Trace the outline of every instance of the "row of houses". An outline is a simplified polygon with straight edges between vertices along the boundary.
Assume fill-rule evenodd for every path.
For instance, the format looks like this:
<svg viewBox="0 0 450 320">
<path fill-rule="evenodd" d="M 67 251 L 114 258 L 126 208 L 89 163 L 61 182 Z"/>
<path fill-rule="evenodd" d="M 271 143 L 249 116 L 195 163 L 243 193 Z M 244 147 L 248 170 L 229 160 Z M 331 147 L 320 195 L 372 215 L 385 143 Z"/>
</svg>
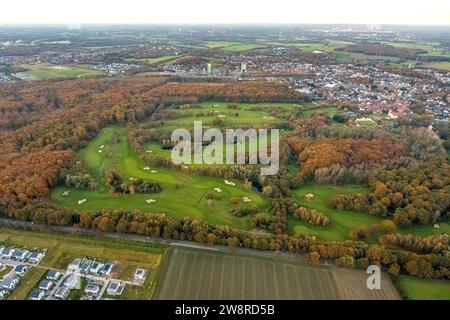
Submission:
<svg viewBox="0 0 450 320">
<path fill-rule="evenodd" d="M 16 261 L 32 263 L 33 264 L 37 264 L 45 257 L 45 253 L 44 252 L 36 251 L 31 251 L 25 250 L 18 248 L 14 248 L 2 246 L 0 246 L 0 258 L 3 259 L 7 259 Z"/>
<path fill-rule="evenodd" d="M 82 259 L 76 259 L 71 262 L 68 267 L 68 271 L 77 272 L 84 274 L 89 274 L 103 276 L 108 276 L 111 272 L 114 267 L 114 263 L 110 262 L 102 263 L 93 259 L 87 257 Z"/>
</svg>

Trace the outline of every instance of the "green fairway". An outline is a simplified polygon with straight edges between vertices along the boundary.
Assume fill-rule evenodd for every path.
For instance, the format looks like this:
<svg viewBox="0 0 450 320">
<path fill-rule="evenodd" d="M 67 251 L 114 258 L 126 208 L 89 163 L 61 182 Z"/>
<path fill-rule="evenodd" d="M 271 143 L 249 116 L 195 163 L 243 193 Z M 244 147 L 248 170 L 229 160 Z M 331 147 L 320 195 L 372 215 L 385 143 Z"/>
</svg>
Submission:
<svg viewBox="0 0 450 320">
<path fill-rule="evenodd" d="M 329 107 L 318 108 L 311 104 L 273 103 L 258 103 L 254 104 L 248 103 L 205 102 L 203 102 L 190 108 L 170 107 L 165 109 L 175 115 L 172 119 L 165 120 L 163 128 L 159 128 L 154 130 L 163 130 L 169 133 L 178 128 L 193 128 L 193 121 L 202 121 L 204 127 L 208 126 L 216 128 L 237 128 L 249 126 L 255 128 L 271 126 L 275 125 L 288 118 L 292 111 L 297 110 L 305 110 L 301 116 L 307 117 L 313 112 L 318 112 L 331 113 L 337 108 Z M 213 124 L 214 119 L 221 119 L 220 124 Z M 237 105 L 239 109 L 233 109 L 228 106 Z"/>
<path fill-rule="evenodd" d="M 309 185 L 306 185 L 294 191 L 293 200 L 300 205 L 317 210 L 325 214 L 330 219 L 330 225 L 326 227 L 320 226 L 313 226 L 303 221 L 292 216 L 288 216 L 288 223 L 290 231 L 300 234 L 313 235 L 324 240 L 333 240 L 340 241 L 348 239 L 349 230 L 359 227 L 368 225 L 379 222 L 381 219 L 376 217 L 370 216 L 366 214 L 334 209 L 330 208 L 328 204 L 329 199 L 334 196 L 340 194 L 351 194 L 360 192 L 364 193 L 368 192 L 368 188 L 360 186 Z M 314 199 L 310 200 L 305 200 L 305 195 L 309 193 L 314 194 Z"/>
<path fill-rule="evenodd" d="M 51 198 L 58 205 L 81 211 L 88 211 L 102 209 L 138 209 L 146 212 L 159 213 L 165 213 L 177 219 L 188 217 L 202 219 L 215 224 L 224 224 L 247 229 L 249 217 L 235 217 L 230 212 L 234 206 L 230 202 L 230 198 L 234 196 L 240 199 L 246 195 L 253 201 L 249 204 L 240 203 L 243 206 L 257 205 L 261 211 L 265 211 L 267 204 L 258 192 L 245 187 L 238 181 L 234 181 L 237 186 L 230 186 L 225 184 L 223 179 L 198 175 L 160 167 L 152 167 L 151 170 L 146 170 L 148 165 L 129 149 L 125 128 L 115 127 L 106 128 L 92 141 L 88 147 L 80 151 L 80 155 L 92 175 L 97 178 L 98 190 L 70 190 L 70 196 L 62 196 L 63 192 L 70 189 L 63 187 L 58 187 L 53 190 Z M 108 194 L 108 188 L 103 181 L 104 173 L 112 169 L 122 173 L 125 179 L 136 178 L 159 182 L 163 188 L 162 192 L 154 194 L 141 194 L 112 196 Z M 213 207 L 208 207 L 208 201 L 205 197 L 206 193 L 214 193 Z M 79 199 L 87 199 L 85 203 L 78 205 Z M 217 193 L 213 188 L 220 188 L 223 192 Z M 148 205 L 149 199 L 157 201 Z"/>
<path fill-rule="evenodd" d="M 450 282 L 443 280 L 435 280 L 421 279 L 413 277 L 407 276 L 398 276 L 395 280 L 395 284 L 399 289 L 406 299 L 415 300 L 450 300 Z"/>
<path fill-rule="evenodd" d="M 310 184 L 294 190 L 293 200 L 300 205 L 317 210 L 325 214 L 330 220 L 330 225 L 326 227 L 320 226 L 313 226 L 292 216 L 288 216 L 288 226 L 290 232 L 294 232 L 299 234 L 312 235 L 324 240 L 332 240 L 341 241 L 349 238 L 349 232 L 353 229 L 381 222 L 382 218 L 368 215 L 368 214 L 330 208 L 328 204 L 329 199 L 336 195 L 343 194 L 366 193 L 370 190 L 367 187 L 350 185 L 348 186 L 322 185 L 316 185 Z M 431 225 L 421 226 L 415 226 L 411 228 L 398 228 L 399 233 L 417 235 L 423 237 L 433 235 L 450 234 L 450 223 L 439 223 L 441 229 L 434 229 Z M 314 194 L 314 200 L 306 200 L 305 195 L 309 193 Z M 377 239 L 368 239 L 372 242 L 377 241 Z"/>
<path fill-rule="evenodd" d="M 184 56 L 180 55 L 173 54 L 171 55 L 162 56 L 154 58 L 136 59 L 130 58 L 132 59 L 127 59 L 128 62 L 145 62 L 149 64 L 156 64 L 164 62 L 172 61 L 183 57 Z"/>
<path fill-rule="evenodd" d="M 86 67 L 74 65 L 55 65 L 47 63 L 42 63 L 40 64 L 24 65 L 23 67 L 28 69 L 27 73 L 28 73 L 34 77 L 40 79 L 63 78 L 72 78 L 81 77 L 102 75 L 103 72 L 96 70 L 86 68 Z"/>
</svg>

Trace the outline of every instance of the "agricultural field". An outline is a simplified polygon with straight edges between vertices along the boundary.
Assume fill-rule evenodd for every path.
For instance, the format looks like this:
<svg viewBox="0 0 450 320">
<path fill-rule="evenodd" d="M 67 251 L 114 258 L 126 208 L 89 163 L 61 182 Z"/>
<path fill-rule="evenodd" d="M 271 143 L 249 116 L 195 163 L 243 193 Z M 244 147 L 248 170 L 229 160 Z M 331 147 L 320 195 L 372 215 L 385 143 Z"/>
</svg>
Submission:
<svg viewBox="0 0 450 320">
<path fill-rule="evenodd" d="M 395 279 L 395 284 L 405 299 L 412 300 L 450 300 L 450 282 L 443 280 L 435 280 L 421 279 L 408 276 L 397 276 Z"/>
<path fill-rule="evenodd" d="M 436 69 L 450 71 L 450 62 L 448 61 L 445 61 L 441 62 L 437 62 L 429 63 L 425 64 L 425 66 L 433 69 Z"/>
<path fill-rule="evenodd" d="M 47 63 L 37 64 L 23 65 L 23 67 L 29 70 L 25 72 L 29 74 L 34 78 L 41 79 L 51 79 L 55 78 L 59 79 L 66 78 L 72 78 L 103 75 L 103 72 L 96 70 L 87 68 L 82 66 L 72 65 L 55 65 Z"/>
<path fill-rule="evenodd" d="M 207 43 L 206 41 L 206 46 L 211 49 L 220 48 L 228 46 L 238 45 L 240 44 L 239 42 L 235 42 L 219 41 L 208 41 Z"/>
<path fill-rule="evenodd" d="M 152 167 L 151 170 L 146 170 L 147 164 L 131 151 L 128 142 L 125 128 L 115 127 L 110 127 L 105 129 L 92 141 L 88 147 L 80 151 L 79 155 L 86 165 L 89 171 L 97 180 L 99 186 L 98 190 L 70 190 L 70 195 L 63 197 L 63 192 L 70 189 L 63 187 L 59 187 L 54 190 L 51 196 L 53 202 L 62 207 L 67 207 L 77 210 L 88 211 L 106 209 L 138 209 L 145 212 L 164 213 L 176 219 L 187 217 L 202 219 L 215 224 L 223 224 L 246 229 L 249 217 L 234 217 L 230 212 L 234 205 L 230 203 L 230 198 L 247 196 L 252 200 L 250 204 L 240 204 L 245 207 L 256 204 L 263 213 L 267 205 L 266 200 L 255 190 L 246 188 L 240 181 L 233 181 L 237 184 L 233 186 L 225 184 L 223 179 L 205 176 L 159 167 Z M 160 183 L 163 189 L 160 193 L 150 194 L 140 194 L 111 196 L 103 179 L 106 172 L 113 169 L 121 173 L 125 179 L 136 178 L 153 181 Z M 216 194 L 213 203 L 213 207 L 209 207 L 205 194 L 215 192 L 213 188 L 221 188 L 222 192 Z M 79 199 L 88 199 L 85 203 L 78 205 Z M 153 204 L 146 203 L 148 199 L 156 200 Z M 104 145 L 104 149 L 99 148 Z"/>
<path fill-rule="evenodd" d="M 133 62 L 137 61 L 140 62 L 145 62 L 149 64 L 158 64 L 160 63 L 172 61 L 184 57 L 181 55 L 167 55 L 158 57 L 153 58 L 137 59 L 128 59 L 128 61 Z"/>
<path fill-rule="evenodd" d="M 262 44 L 248 43 L 235 42 L 219 41 L 208 41 L 207 43 L 206 41 L 206 46 L 211 49 L 219 49 L 232 52 L 242 52 L 264 47 L 266 46 Z"/>
<path fill-rule="evenodd" d="M 387 275 L 383 275 L 382 282 L 382 290 L 368 290 L 366 284 L 367 274 L 363 271 L 340 269 L 332 267 L 313 265 L 297 261 L 250 256 L 200 250 L 171 248 L 166 259 L 153 298 L 159 300 L 213 299 L 218 300 L 245 299 L 259 299 L 263 300 L 272 299 L 299 299 L 303 300 L 342 299 L 399 299 L 399 295 Z"/>
<path fill-rule="evenodd" d="M 264 45 L 258 44 L 251 44 L 237 43 L 239 44 L 234 44 L 222 47 L 221 49 L 226 51 L 235 52 L 242 52 L 251 50 L 255 49 L 264 48 Z"/>
<path fill-rule="evenodd" d="M 357 185 L 345 185 L 341 186 L 329 185 L 321 185 L 309 184 L 293 191 L 293 199 L 297 204 L 322 212 L 330 219 L 330 226 L 314 226 L 293 216 L 288 216 L 288 225 L 290 233 L 295 233 L 316 236 L 322 240 L 342 241 L 349 238 L 349 232 L 353 229 L 381 222 L 381 218 L 362 213 L 335 209 L 329 207 L 328 202 L 333 196 L 341 194 L 367 193 L 370 190 L 366 187 Z M 415 226 L 412 228 L 400 228 L 399 232 L 403 234 L 410 234 L 425 237 L 431 235 L 450 234 L 450 223 L 440 223 L 440 229 L 435 229 L 430 226 Z M 308 200 L 304 197 L 309 193 L 315 194 L 313 200 Z M 370 242 L 377 242 L 376 238 L 366 240 Z"/>
<path fill-rule="evenodd" d="M 136 268 L 143 268 L 149 271 L 144 286 L 129 287 L 120 298 L 124 299 L 138 297 L 145 299 L 150 299 L 162 258 L 166 251 L 166 247 L 162 245 L 140 243 L 122 239 L 97 238 L 88 236 L 64 235 L 32 231 L 14 230 L 0 227 L 0 243 L 5 243 L 19 247 L 48 249 L 47 254 L 39 266 L 64 270 L 73 259 L 88 256 L 95 258 L 101 261 L 114 261 L 117 265 L 112 274 L 116 278 L 123 280 L 131 280 Z M 8 299 L 25 299 L 46 272 L 45 268 L 31 268 L 26 274 L 18 287 Z"/>
</svg>

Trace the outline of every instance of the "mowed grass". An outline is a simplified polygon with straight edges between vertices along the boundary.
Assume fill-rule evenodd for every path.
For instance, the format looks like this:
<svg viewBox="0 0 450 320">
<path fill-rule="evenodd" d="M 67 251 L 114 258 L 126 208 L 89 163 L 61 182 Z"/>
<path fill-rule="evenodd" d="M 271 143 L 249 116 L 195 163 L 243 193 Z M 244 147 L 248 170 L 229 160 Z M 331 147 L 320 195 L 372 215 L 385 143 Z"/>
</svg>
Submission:
<svg viewBox="0 0 450 320">
<path fill-rule="evenodd" d="M 260 103 L 256 104 L 242 103 L 238 104 L 222 102 L 203 102 L 191 108 L 185 108 L 169 107 L 168 110 L 175 113 L 176 119 L 169 119 L 165 120 L 163 130 L 170 132 L 174 129 L 179 128 L 193 128 L 193 121 L 202 121 L 203 126 L 211 126 L 215 128 L 237 128 L 247 126 L 260 127 L 274 125 L 280 122 L 283 118 L 288 116 L 290 112 L 297 108 L 306 110 L 310 109 L 307 106 L 287 103 Z M 275 116 L 269 114 L 270 108 L 279 108 L 284 110 Z M 221 119 L 222 124 L 218 125 L 213 125 L 213 120 L 217 118 Z M 240 109 L 231 109 L 227 107 L 230 105 L 238 105 Z"/>
<path fill-rule="evenodd" d="M 151 170 L 144 170 L 148 165 L 130 150 L 125 128 L 115 127 L 110 127 L 103 130 L 80 154 L 90 173 L 97 178 L 99 190 L 71 190 L 70 195 L 65 197 L 61 193 L 70 189 L 63 187 L 54 188 L 51 198 L 56 204 L 62 207 L 68 207 L 80 211 L 89 211 L 105 209 L 125 209 L 129 210 L 138 209 L 145 212 L 164 213 L 176 219 L 187 217 L 202 219 L 214 224 L 226 225 L 247 229 L 249 217 L 235 217 L 230 212 L 234 206 L 230 202 L 230 197 L 239 197 L 241 206 L 257 205 L 261 211 L 265 211 L 267 206 L 266 200 L 255 190 L 246 188 L 241 182 L 235 180 L 236 186 L 225 185 L 224 179 L 204 176 L 160 167 L 151 167 L 158 173 L 151 173 Z M 113 169 L 121 173 L 127 181 L 130 177 L 159 182 L 163 189 L 161 193 L 151 194 L 118 195 L 114 196 L 108 194 L 108 187 L 104 182 L 104 176 L 107 171 Z M 208 207 L 208 201 L 204 195 L 212 192 L 215 196 L 212 207 Z M 246 195 L 253 201 L 249 204 L 244 204 L 241 199 Z M 78 205 L 79 199 L 88 199 L 83 205 Z M 217 187 L 223 189 L 222 193 L 217 193 L 213 190 Z M 149 199 L 156 199 L 155 203 L 149 204 L 145 201 Z M 102 153 L 97 152 L 104 146 Z"/>
<path fill-rule="evenodd" d="M 342 210 L 333 209 L 328 206 L 329 199 L 336 195 L 342 194 L 366 193 L 369 191 L 366 187 L 354 185 L 341 186 L 329 185 L 317 185 L 309 184 L 293 191 L 293 200 L 299 205 L 319 211 L 325 214 L 330 219 L 330 225 L 326 227 L 320 226 L 313 226 L 308 223 L 290 215 L 288 218 L 289 231 L 301 234 L 316 236 L 321 239 L 326 240 L 333 240 L 340 241 L 348 239 L 349 231 L 357 227 L 366 226 L 374 223 L 381 222 L 380 218 L 371 216 L 363 213 L 359 213 Z M 305 200 L 305 195 L 309 193 L 314 194 L 314 199 L 310 200 Z"/>
<path fill-rule="evenodd" d="M 398 299 L 399 297 L 389 278 L 383 275 L 383 290 L 368 290 L 366 284 L 366 274 L 362 271 L 337 269 L 332 267 L 318 266 L 291 260 L 266 258 L 247 255 L 237 255 L 211 251 L 175 248 L 171 249 L 166 259 L 155 292 L 154 299 L 181 300 L 213 299 L 218 300 L 246 299 L 251 300 L 283 299 L 294 300 L 351 299 Z"/>
<path fill-rule="evenodd" d="M 10 300 L 26 300 L 30 292 L 38 283 L 45 274 L 47 270 L 38 268 L 31 267 L 27 272 L 22 278 L 20 283 L 7 299 Z"/>
<path fill-rule="evenodd" d="M 27 73 L 31 74 L 34 77 L 39 79 L 66 78 L 71 78 L 93 76 L 103 75 L 102 71 L 87 68 L 82 66 L 72 65 L 55 65 L 47 63 L 43 63 L 39 64 L 32 64 L 22 66 L 28 69 Z"/>
<path fill-rule="evenodd" d="M 413 277 L 407 276 L 399 276 L 395 278 L 395 283 L 399 289 L 406 299 L 413 300 L 450 300 L 450 282 L 443 280 L 435 280 L 421 279 Z"/>
<path fill-rule="evenodd" d="M 155 280 L 162 258 L 166 251 L 166 246 L 162 245 L 136 242 L 124 239 L 99 238 L 86 236 L 70 235 L 64 235 L 32 231 L 14 230 L 0 227 L 0 243 L 7 243 L 12 246 L 47 249 L 47 254 L 39 266 L 64 270 L 73 259 L 87 256 L 95 258 L 101 261 L 114 261 L 116 265 L 111 276 L 123 280 L 132 280 L 136 268 L 142 268 L 147 270 L 147 278 L 143 286 L 136 286 L 126 290 L 134 294 L 129 293 L 122 298 L 126 299 L 134 297 L 149 299 L 155 284 Z M 24 277 L 20 285 L 9 298 L 14 299 L 25 299 L 30 291 L 37 283 L 47 270 L 40 268 L 31 268 Z"/>
</svg>

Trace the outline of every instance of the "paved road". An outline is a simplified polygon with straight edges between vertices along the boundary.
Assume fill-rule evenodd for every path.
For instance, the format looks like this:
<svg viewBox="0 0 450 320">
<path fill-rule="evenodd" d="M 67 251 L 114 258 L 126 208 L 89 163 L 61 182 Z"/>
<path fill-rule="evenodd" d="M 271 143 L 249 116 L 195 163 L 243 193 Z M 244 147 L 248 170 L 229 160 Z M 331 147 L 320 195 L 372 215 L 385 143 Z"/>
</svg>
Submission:
<svg viewBox="0 0 450 320">
<path fill-rule="evenodd" d="M 202 244 L 190 241 L 167 239 L 146 236 L 134 234 L 124 233 L 101 232 L 87 229 L 83 229 L 67 226 L 47 226 L 35 224 L 31 222 L 0 218 L 0 225 L 12 226 L 28 228 L 33 228 L 41 230 L 45 229 L 62 233 L 71 234 L 75 234 L 97 236 L 119 239 L 127 239 L 135 241 L 157 244 L 162 244 L 170 246 L 190 248 L 224 252 L 225 253 L 234 253 L 260 256 L 272 258 L 276 256 L 276 255 L 273 251 L 242 248 L 231 248 L 227 246 L 219 245 L 210 245 Z M 284 252 L 276 254 L 280 257 L 291 260 L 306 260 L 306 257 Z"/>
</svg>

